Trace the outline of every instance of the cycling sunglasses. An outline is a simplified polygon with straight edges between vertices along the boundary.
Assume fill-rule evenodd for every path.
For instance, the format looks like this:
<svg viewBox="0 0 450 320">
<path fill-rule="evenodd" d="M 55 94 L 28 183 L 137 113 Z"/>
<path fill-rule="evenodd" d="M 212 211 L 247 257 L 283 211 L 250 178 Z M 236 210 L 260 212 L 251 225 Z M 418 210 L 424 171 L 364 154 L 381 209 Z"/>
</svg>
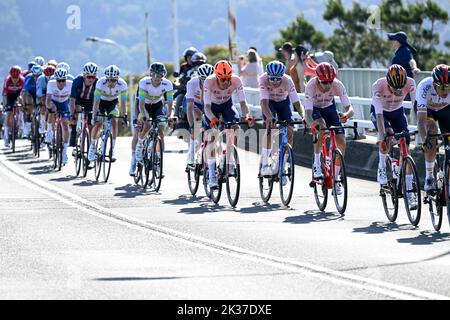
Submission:
<svg viewBox="0 0 450 320">
<path fill-rule="evenodd" d="M 319 80 L 319 83 L 323 85 L 331 85 L 334 81 L 335 80 L 323 81 Z"/>
<path fill-rule="evenodd" d="M 277 83 L 282 81 L 282 77 L 269 77 L 269 81 Z"/>
<path fill-rule="evenodd" d="M 219 81 L 223 83 L 228 82 L 232 81 L 231 80 L 231 78 L 219 78 Z"/>
<path fill-rule="evenodd" d="M 93 80 L 97 78 L 95 75 L 87 75 L 86 78 L 90 80 Z"/>
<path fill-rule="evenodd" d="M 450 84 L 435 84 L 437 85 L 435 86 L 441 90 L 449 90 L 450 88 Z"/>
<path fill-rule="evenodd" d="M 394 93 L 398 94 L 402 92 L 403 90 L 403 88 L 398 88 L 390 87 L 391 91 Z"/>
<path fill-rule="evenodd" d="M 164 73 L 161 73 L 151 72 L 150 75 L 152 78 L 160 78 L 158 79 L 164 78 Z"/>
<path fill-rule="evenodd" d="M 66 79 L 60 79 L 55 81 L 59 82 L 57 83 L 62 83 L 66 82 Z"/>
</svg>

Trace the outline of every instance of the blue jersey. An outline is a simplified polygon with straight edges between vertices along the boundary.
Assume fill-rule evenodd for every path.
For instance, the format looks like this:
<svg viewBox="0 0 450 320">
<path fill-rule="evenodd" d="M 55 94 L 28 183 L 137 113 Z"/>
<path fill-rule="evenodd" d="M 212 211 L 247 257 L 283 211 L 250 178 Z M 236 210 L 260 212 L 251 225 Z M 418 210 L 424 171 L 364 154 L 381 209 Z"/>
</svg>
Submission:
<svg viewBox="0 0 450 320">
<path fill-rule="evenodd" d="M 35 78 L 34 77 L 32 74 L 28 74 L 25 78 L 24 83 L 24 91 L 29 93 L 35 96 L 36 94 L 36 87 L 37 87 Z"/>
<path fill-rule="evenodd" d="M 77 102 L 81 100 L 87 100 L 91 102 L 93 102 L 94 98 L 94 94 L 96 86 L 97 81 L 96 79 L 90 87 L 86 87 L 84 83 L 84 79 L 82 75 L 77 76 L 73 81 L 71 93 L 71 98 L 75 99 Z"/>
<path fill-rule="evenodd" d="M 36 93 L 37 97 L 41 98 L 46 96 L 47 88 L 47 84 L 50 79 L 53 79 L 53 77 L 49 78 L 44 75 L 42 75 L 38 78 L 37 83 L 37 89 Z"/>
</svg>

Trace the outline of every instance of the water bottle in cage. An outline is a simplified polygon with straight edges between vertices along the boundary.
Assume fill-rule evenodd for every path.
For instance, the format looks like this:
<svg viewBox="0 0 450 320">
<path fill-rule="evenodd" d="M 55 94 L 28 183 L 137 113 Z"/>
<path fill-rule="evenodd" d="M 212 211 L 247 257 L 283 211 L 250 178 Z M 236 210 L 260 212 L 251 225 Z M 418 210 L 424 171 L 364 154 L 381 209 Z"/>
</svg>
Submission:
<svg viewBox="0 0 450 320">
<path fill-rule="evenodd" d="M 440 189 L 443 187 L 444 183 L 444 174 L 442 170 L 440 170 L 437 174 L 437 179 L 436 184 L 437 182 L 437 188 Z"/>
<path fill-rule="evenodd" d="M 399 179 L 400 173 L 400 171 L 399 160 L 392 160 L 392 170 L 393 178 L 395 179 Z"/>
<path fill-rule="evenodd" d="M 329 168 L 330 168 L 331 164 L 331 158 L 328 156 L 327 155 L 325 161 L 326 159 L 326 167 Z"/>
</svg>

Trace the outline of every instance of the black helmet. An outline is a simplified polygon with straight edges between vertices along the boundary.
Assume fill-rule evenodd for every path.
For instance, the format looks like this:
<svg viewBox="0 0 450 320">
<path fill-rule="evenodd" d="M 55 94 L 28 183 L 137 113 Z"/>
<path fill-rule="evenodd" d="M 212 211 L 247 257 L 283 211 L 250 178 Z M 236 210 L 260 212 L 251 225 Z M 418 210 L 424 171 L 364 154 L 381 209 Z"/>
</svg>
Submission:
<svg viewBox="0 0 450 320">
<path fill-rule="evenodd" d="M 204 54 L 200 52 L 196 52 L 192 57 L 191 61 L 194 66 L 199 66 L 206 63 L 207 62 L 207 58 Z"/>
<path fill-rule="evenodd" d="M 191 57 L 197 52 L 199 51 L 194 47 L 190 47 L 186 49 L 183 53 L 183 55 L 185 58 L 186 60 L 189 57 Z"/>
<path fill-rule="evenodd" d="M 167 71 L 165 66 L 163 63 L 157 62 L 155 62 L 151 64 L 149 72 L 150 72 L 150 75 L 155 74 L 157 74 L 164 77 L 167 75 Z"/>
</svg>

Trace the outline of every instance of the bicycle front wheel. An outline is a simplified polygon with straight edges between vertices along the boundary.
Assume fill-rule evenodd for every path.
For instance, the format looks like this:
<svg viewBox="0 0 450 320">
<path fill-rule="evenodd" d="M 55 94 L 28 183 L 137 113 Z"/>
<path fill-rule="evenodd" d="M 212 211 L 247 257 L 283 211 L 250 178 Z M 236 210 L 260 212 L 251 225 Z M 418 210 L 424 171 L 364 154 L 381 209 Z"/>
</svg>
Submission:
<svg viewBox="0 0 450 320">
<path fill-rule="evenodd" d="M 80 140 L 81 139 L 77 138 L 75 146 L 73 153 L 74 158 L 75 170 L 75 176 L 77 177 L 79 176 L 81 172 L 81 168 L 83 167 L 83 162 L 81 150 L 81 145 Z"/>
<path fill-rule="evenodd" d="M 98 181 L 99 181 L 100 176 L 103 163 L 103 158 L 102 160 L 103 155 L 102 151 L 104 142 L 103 141 L 103 135 L 102 133 L 97 141 L 95 148 L 96 152 L 96 158 L 94 166 L 94 174 L 97 182 Z"/>
<path fill-rule="evenodd" d="M 232 207 L 236 207 L 239 200 L 240 192 L 240 182 L 241 178 L 240 171 L 240 166 L 238 152 L 236 147 L 232 146 L 230 150 L 230 154 L 229 154 L 225 168 L 227 194 L 229 202 Z"/>
<path fill-rule="evenodd" d="M 398 206 L 397 183 L 397 179 L 394 177 L 392 167 L 392 161 L 388 156 L 386 159 L 386 168 L 387 180 L 388 182 L 386 186 L 382 186 L 380 192 L 380 197 L 381 195 L 384 210 L 387 217 L 390 222 L 395 222 L 397 218 L 398 214 Z"/>
<path fill-rule="evenodd" d="M 410 222 L 413 226 L 418 226 L 421 216 L 421 192 L 419 178 L 416 166 L 414 161 L 410 155 L 404 159 L 402 167 L 402 188 L 407 215 Z"/>
<path fill-rule="evenodd" d="M 326 208 L 327 207 L 328 197 L 327 178 L 325 177 L 327 171 L 325 165 L 324 166 L 325 160 L 323 154 L 321 156 L 322 170 L 324 177 L 321 179 L 313 181 L 310 186 L 312 186 L 314 190 L 314 192 L 315 200 L 319 210 L 323 212 Z"/>
<path fill-rule="evenodd" d="M 104 183 L 107 183 L 109 178 L 111 169 L 113 153 L 112 139 L 112 135 L 110 132 L 106 137 L 102 150 L 103 154 L 103 171 L 102 169 Z"/>
<path fill-rule="evenodd" d="M 57 128 L 57 141 L 56 139 L 57 147 L 56 157 L 57 159 L 57 167 L 58 171 L 61 171 L 62 166 L 63 148 L 62 128 L 62 126 L 60 123 Z"/>
<path fill-rule="evenodd" d="M 11 136 L 11 142 L 12 152 L 15 153 L 16 140 L 17 128 L 17 122 L 16 117 L 13 117 L 12 129 Z"/>
<path fill-rule="evenodd" d="M 160 138 L 158 137 L 157 137 L 154 142 L 153 147 L 152 165 L 153 177 L 153 189 L 157 192 L 160 190 L 163 177 L 163 156 L 164 152 L 162 143 Z"/>
<path fill-rule="evenodd" d="M 442 223 L 443 205 L 445 205 L 445 201 L 444 184 L 445 182 L 443 178 L 439 178 L 437 173 L 440 169 L 437 161 L 436 160 L 435 165 L 433 172 L 434 180 L 436 184 L 435 188 L 431 191 L 427 191 L 426 197 L 428 206 L 431 219 L 433 227 L 436 231 L 440 230 Z"/>
<path fill-rule="evenodd" d="M 281 200 L 284 206 L 288 207 L 292 199 L 294 183 L 295 175 L 295 167 L 292 149 L 290 145 L 286 144 L 283 149 L 279 163 L 280 165 L 279 177 L 280 193 Z"/>
<path fill-rule="evenodd" d="M 333 153 L 333 159 L 332 163 L 335 167 L 332 171 L 334 173 L 333 182 L 333 195 L 336 207 L 338 212 L 342 215 L 344 215 L 346 210 L 348 197 L 348 189 L 346 172 L 345 161 L 343 155 L 340 150 L 335 149 Z M 340 167 L 340 172 L 334 172 L 336 169 L 336 165 Z"/>
<path fill-rule="evenodd" d="M 81 155 L 83 166 L 83 177 L 85 178 L 89 169 L 89 163 L 90 165 L 88 158 L 89 149 L 91 141 L 90 140 L 89 130 L 86 128 L 84 132 L 82 141 L 81 142 Z"/>
<path fill-rule="evenodd" d="M 273 177 L 265 177 L 261 175 L 262 163 L 260 163 L 259 170 L 259 177 L 258 175 L 259 185 L 260 195 L 262 200 L 264 203 L 268 203 L 272 195 L 274 182 Z"/>
</svg>

